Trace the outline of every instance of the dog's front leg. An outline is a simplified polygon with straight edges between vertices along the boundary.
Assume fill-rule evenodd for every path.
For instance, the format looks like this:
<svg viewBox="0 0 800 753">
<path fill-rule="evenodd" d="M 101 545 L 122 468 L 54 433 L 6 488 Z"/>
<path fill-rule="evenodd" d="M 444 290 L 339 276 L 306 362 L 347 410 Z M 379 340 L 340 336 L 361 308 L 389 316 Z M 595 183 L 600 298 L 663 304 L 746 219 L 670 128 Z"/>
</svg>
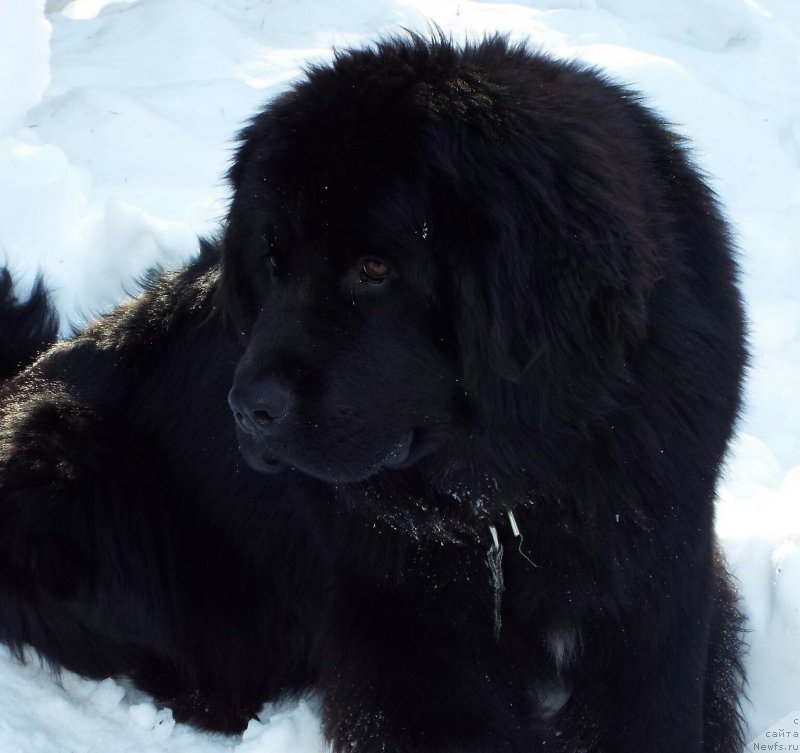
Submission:
<svg viewBox="0 0 800 753">
<path fill-rule="evenodd" d="M 328 663 L 322 669 L 321 686 L 324 699 L 324 727 L 336 753 L 447 753 L 482 753 L 492 751 L 530 751 L 537 739 L 530 721 L 530 701 L 514 678 L 514 670 L 500 654 L 493 629 L 490 600 L 467 582 L 445 586 L 438 598 L 402 583 L 383 586 L 342 578 L 329 635 Z"/>
</svg>

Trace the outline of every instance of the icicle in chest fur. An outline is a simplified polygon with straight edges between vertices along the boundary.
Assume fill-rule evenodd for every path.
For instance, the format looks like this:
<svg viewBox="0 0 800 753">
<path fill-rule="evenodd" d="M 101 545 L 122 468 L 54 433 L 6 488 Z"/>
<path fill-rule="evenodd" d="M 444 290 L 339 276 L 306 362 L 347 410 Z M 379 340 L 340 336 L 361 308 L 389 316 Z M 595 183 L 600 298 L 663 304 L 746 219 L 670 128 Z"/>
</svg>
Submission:
<svg viewBox="0 0 800 753">
<path fill-rule="evenodd" d="M 502 624 L 502 595 L 504 588 L 504 583 L 502 565 L 503 547 L 499 540 L 498 530 L 494 525 L 490 525 L 491 543 L 487 555 L 487 560 L 493 591 L 493 626 L 495 639 L 499 640 Z M 508 510 L 507 515 L 513 536 L 519 540 L 519 553 L 534 569 L 539 567 L 522 549 L 523 538 L 512 510 Z"/>
<path fill-rule="evenodd" d="M 487 553 L 487 561 L 490 573 L 493 591 L 493 627 L 495 640 L 499 640 L 502 624 L 501 609 L 502 611 L 502 593 L 504 589 L 503 573 L 502 568 L 503 546 L 500 544 L 497 530 L 494 526 L 490 526 L 489 529 L 493 540 Z"/>
</svg>

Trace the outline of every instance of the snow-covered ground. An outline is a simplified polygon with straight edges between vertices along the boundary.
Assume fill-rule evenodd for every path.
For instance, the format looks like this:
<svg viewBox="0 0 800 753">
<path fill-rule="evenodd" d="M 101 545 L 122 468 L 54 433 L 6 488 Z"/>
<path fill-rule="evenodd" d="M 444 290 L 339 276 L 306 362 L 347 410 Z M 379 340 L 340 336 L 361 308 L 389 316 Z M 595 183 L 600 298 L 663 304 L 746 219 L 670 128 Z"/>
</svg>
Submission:
<svg viewBox="0 0 800 753">
<path fill-rule="evenodd" d="M 118 300 L 150 263 L 175 266 L 195 251 L 196 235 L 211 231 L 225 210 L 227 190 L 222 177 L 231 154 L 232 136 L 245 119 L 296 75 L 304 61 L 328 59 L 332 46 L 349 46 L 404 27 L 425 30 L 431 20 L 458 38 L 502 29 L 562 56 L 592 61 L 646 92 L 650 102 L 693 140 L 697 162 L 709 173 L 737 233 L 751 325 L 753 358 L 746 410 L 720 492 L 718 528 L 740 586 L 750 623 L 748 740 L 800 707 L 800 4 L 792 0 L 534 0 L 515 3 L 459 0 L 46 0 L 0 0 L 0 255 L 28 285 L 39 270 L 44 271 L 68 325 L 78 324 Z M 313 702 L 265 711 L 242 737 L 213 736 L 174 723 L 168 710 L 113 679 L 96 684 L 70 675 L 57 682 L 35 660 L 21 667 L 0 646 L 0 753 L 161 753 L 309 753 L 324 749 Z"/>
</svg>

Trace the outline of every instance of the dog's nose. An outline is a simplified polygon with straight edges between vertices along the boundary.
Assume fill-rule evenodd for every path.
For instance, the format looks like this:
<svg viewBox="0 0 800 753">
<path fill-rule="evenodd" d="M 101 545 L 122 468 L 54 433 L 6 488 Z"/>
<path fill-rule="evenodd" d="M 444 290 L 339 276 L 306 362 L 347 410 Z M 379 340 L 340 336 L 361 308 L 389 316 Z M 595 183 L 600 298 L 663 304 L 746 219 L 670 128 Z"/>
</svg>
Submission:
<svg viewBox="0 0 800 753">
<path fill-rule="evenodd" d="M 238 425 L 242 430 L 250 434 L 265 433 L 274 433 L 291 411 L 294 403 L 294 395 L 290 387 L 278 377 L 270 377 L 240 385 L 236 385 L 229 391 L 228 402 Z"/>
</svg>

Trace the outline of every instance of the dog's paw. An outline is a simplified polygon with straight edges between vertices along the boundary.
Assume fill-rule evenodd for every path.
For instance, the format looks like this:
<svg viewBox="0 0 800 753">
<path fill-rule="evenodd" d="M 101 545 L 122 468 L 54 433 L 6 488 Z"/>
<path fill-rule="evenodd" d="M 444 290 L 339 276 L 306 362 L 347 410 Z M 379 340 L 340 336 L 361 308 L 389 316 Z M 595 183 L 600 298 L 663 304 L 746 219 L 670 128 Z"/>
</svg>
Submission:
<svg viewBox="0 0 800 753">
<path fill-rule="evenodd" d="M 175 721 L 191 724 L 212 731 L 228 734 L 241 734 L 246 728 L 250 720 L 256 718 L 262 704 L 254 702 L 239 702 L 235 699 L 224 698 L 220 695 L 193 688 L 166 702 L 171 707 Z"/>
</svg>

